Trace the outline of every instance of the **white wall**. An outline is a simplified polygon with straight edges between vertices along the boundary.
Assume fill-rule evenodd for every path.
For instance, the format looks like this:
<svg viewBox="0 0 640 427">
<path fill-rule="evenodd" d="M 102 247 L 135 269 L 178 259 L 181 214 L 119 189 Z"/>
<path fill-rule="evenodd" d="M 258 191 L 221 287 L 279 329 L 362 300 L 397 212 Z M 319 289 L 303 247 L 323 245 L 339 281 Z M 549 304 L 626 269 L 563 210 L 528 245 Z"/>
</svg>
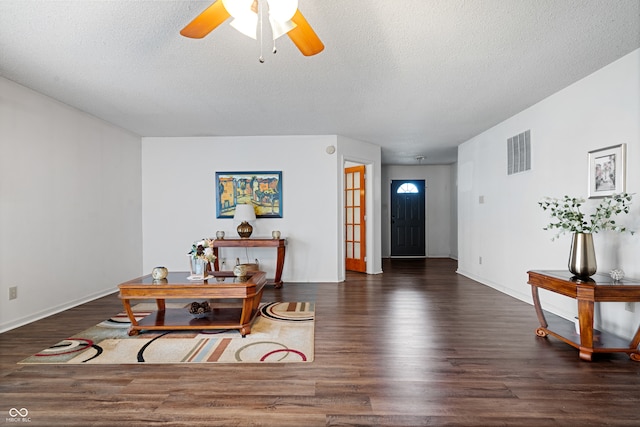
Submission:
<svg viewBox="0 0 640 427">
<path fill-rule="evenodd" d="M 452 205 L 452 198 L 451 177 L 451 165 L 425 165 L 407 166 L 390 165 L 382 167 L 382 257 L 390 257 L 390 188 L 392 180 L 402 180 L 406 179 L 425 180 L 426 188 L 426 228 L 425 233 L 426 253 L 427 257 L 448 257 L 452 256 L 450 239 L 452 226 L 455 227 L 455 211 L 451 211 Z"/>
<path fill-rule="evenodd" d="M 165 265 L 170 270 L 187 270 L 186 254 L 194 240 L 205 237 L 213 237 L 218 229 L 230 236 L 237 236 L 236 225 L 232 219 L 216 219 L 215 171 L 282 171 L 282 197 L 283 219 L 256 219 L 253 236 L 270 236 L 272 230 L 278 229 L 287 240 L 287 249 L 282 279 L 286 282 L 334 282 L 342 280 L 344 251 L 342 237 L 342 198 L 341 185 L 344 155 L 359 157 L 379 163 L 379 159 L 372 158 L 369 144 L 346 140 L 341 141 L 335 136 L 271 136 L 261 137 L 143 138 L 143 226 L 144 270 L 150 272 L 155 265 Z M 276 251 L 269 248 L 234 249 L 222 247 L 220 257 L 226 260 L 228 270 L 234 265 L 237 256 L 244 262 L 257 259 L 270 278 L 274 274 Z M 330 144 L 338 148 L 334 154 L 328 154 L 326 149 Z"/>
<path fill-rule="evenodd" d="M 141 229 L 141 159 L 140 138 L 3 78 L 0 78 L 0 331 L 7 330 L 115 291 L 118 283 L 140 274 L 142 270 Z M 18 299 L 7 300 L 9 288 L 18 286 Z"/>
<path fill-rule="evenodd" d="M 542 229 L 551 219 L 536 205 L 544 196 L 559 197 L 566 195 L 587 197 L 588 151 L 623 143 L 627 143 L 627 191 L 636 194 L 631 213 L 618 221 L 640 232 L 640 64 L 640 49 L 626 56 L 461 145 L 458 153 L 459 255 L 459 272 L 522 300 L 532 302 L 526 271 L 534 269 L 567 269 L 570 241 L 570 235 L 552 242 L 553 233 Z M 604 232 L 594 235 L 599 272 L 608 273 L 611 269 L 621 267 L 629 277 L 640 278 L 640 234 L 633 235 Z M 640 321 L 640 304 L 636 303 L 636 314 L 625 311 L 623 303 L 600 303 L 596 313 L 596 326 L 624 337 L 632 337 Z M 532 170 L 511 176 L 506 175 L 506 139 L 527 130 L 531 129 L 532 149 Z M 545 292 L 541 296 L 544 308 L 571 319 L 577 311 L 574 300 Z M 599 201 L 591 199 L 587 205 L 587 213 Z M 479 196 L 484 196 L 485 204 L 479 204 Z"/>
</svg>

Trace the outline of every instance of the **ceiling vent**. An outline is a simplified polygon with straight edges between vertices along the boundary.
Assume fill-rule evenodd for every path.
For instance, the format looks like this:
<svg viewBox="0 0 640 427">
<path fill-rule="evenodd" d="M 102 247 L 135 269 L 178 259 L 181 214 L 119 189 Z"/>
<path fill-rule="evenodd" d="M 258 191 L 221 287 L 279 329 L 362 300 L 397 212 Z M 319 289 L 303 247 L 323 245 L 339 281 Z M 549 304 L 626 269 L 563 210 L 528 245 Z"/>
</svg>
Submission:
<svg viewBox="0 0 640 427">
<path fill-rule="evenodd" d="M 531 169 L 531 154 L 530 129 L 524 132 L 508 139 L 507 144 L 508 175 L 510 175 L 526 171 Z"/>
</svg>

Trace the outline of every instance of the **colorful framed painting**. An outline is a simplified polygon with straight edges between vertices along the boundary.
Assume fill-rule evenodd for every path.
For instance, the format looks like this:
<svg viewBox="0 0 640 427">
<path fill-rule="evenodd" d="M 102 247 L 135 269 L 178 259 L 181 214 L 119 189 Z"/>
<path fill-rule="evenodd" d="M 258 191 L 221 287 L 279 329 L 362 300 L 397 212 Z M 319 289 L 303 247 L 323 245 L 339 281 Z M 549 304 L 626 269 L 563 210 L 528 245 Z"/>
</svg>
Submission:
<svg viewBox="0 0 640 427">
<path fill-rule="evenodd" d="M 254 206 L 257 218 L 282 218 L 282 171 L 263 171 L 261 172 L 216 172 L 217 204 L 217 218 L 234 218 L 235 208 L 237 204 L 250 204 Z"/>
<path fill-rule="evenodd" d="M 623 192 L 625 191 L 625 170 L 626 162 L 625 155 L 626 143 L 595 150 L 589 152 L 589 181 L 588 198 L 600 198 Z"/>
</svg>

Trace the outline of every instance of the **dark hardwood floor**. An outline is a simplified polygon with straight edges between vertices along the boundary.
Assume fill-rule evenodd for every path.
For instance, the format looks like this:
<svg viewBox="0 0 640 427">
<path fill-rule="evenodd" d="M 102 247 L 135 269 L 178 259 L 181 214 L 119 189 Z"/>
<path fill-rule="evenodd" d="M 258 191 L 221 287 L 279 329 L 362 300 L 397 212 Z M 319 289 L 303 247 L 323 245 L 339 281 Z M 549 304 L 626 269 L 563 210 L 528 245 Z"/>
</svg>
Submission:
<svg viewBox="0 0 640 427">
<path fill-rule="evenodd" d="M 114 294 L 0 335 L 0 425 L 21 425 L 7 420 L 11 408 L 28 408 L 32 426 L 200 426 L 412 426 L 435 425 L 486 426 L 510 425 L 525 426 L 637 426 L 640 421 L 640 365 L 623 354 L 596 355 L 591 363 L 579 360 L 577 350 L 553 338 L 537 338 L 534 332 L 538 324 L 533 307 L 455 273 L 457 262 L 445 259 L 420 260 L 383 260 L 384 274 L 372 276 L 348 272 L 346 283 L 285 284 L 282 289 L 267 288 L 262 301 L 316 301 L 315 361 L 309 364 L 229 365 L 16 365 L 18 361 L 122 310 L 122 305 Z"/>
</svg>

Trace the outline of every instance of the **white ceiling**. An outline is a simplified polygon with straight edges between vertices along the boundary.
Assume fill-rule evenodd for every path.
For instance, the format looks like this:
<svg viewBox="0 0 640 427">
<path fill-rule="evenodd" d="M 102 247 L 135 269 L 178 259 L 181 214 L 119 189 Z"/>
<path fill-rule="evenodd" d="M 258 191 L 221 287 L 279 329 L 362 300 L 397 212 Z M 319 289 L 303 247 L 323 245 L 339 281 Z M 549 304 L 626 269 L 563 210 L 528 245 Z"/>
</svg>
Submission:
<svg viewBox="0 0 640 427">
<path fill-rule="evenodd" d="M 58 1 L 0 0 L 0 75 L 142 136 L 218 136 L 241 135 L 337 134 L 381 145 L 383 164 L 417 164 L 416 156 L 426 156 L 422 164 L 454 163 L 457 145 L 634 50 L 640 47 L 640 0 L 299 0 L 299 8 L 326 46 L 322 54 L 304 58 L 286 36 L 277 41 L 278 53 L 272 56 L 270 41 L 265 43 L 265 63 L 259 64 L 259 43 L 232 29 L 227 21 L 201 41 L 182 37 L 178 32 L 213 1 Z"/>
</svg>

